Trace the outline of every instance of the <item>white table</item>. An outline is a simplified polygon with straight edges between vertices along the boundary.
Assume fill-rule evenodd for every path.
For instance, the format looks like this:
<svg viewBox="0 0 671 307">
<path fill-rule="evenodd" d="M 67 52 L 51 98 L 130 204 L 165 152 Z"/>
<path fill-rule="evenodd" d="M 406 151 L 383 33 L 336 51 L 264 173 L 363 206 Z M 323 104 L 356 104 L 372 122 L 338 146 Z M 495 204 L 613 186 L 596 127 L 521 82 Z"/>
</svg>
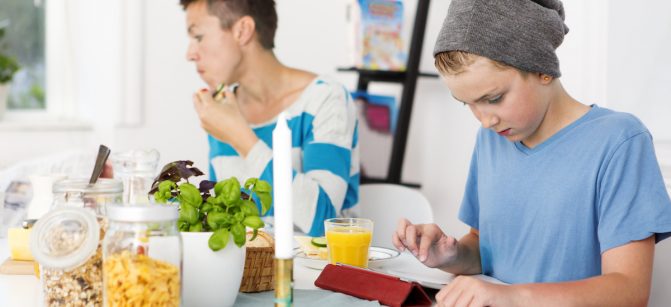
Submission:
<svg viewBox="0 0 671 307">
<path fill-rule="evenodd" d="M 42 306 L 41 286 L 37 277 L 29 275 L 4 275 L 0 274 L 0 306 L 15 307 L 19 307 Z M 0 239 L 0 262 L 2 262 L 9 257 L 9 251 L 6 238 Z"/>
<path fill-rule="evenodd" d="M 27 275 L 0 275 L 0 307 L 33 307 L 42 306 L 43 299 L 40 282 L 35 276 Z M 414 257 L 406 252 L 399 256 L 386 262 L 381 266 L 374 270 L 387 272 L 408 280 L 413 280 L 412 276 L 423 276 L 419 281 L 425 285 L 434 288 L 438 287 L 451 279 L 451 275 L 436 269 L 430 269 L 425 267 Z M 294 289 L 318 289 L 313 283 L 322 271 L 305 267 L 299 264 L 294 261 Z M 7 243 L 7 239 L 0 239 L 0 261 L 4 261 L 9 255 Z M 479 275 L 479 277 L 487 281 L 498 283 L 500 282 L 488 276 Z"/>
<path fill-rule="evenodd" d="M 23 307 L 42 306 L 42 296 L 41 285 L 37 277 L 29 275 L 4 275 L 0 274 L 0 306 L 5 307 Z M 294 285 L 295 289 L 317 289 L 314 283 L 320 272 L 319 270 L 310 269 L 299 265 L 294 265 Z M 0 261 L 3 261 L 9 257 L 9 252 L 6 237 L 0 240 Z"/>
</svg>

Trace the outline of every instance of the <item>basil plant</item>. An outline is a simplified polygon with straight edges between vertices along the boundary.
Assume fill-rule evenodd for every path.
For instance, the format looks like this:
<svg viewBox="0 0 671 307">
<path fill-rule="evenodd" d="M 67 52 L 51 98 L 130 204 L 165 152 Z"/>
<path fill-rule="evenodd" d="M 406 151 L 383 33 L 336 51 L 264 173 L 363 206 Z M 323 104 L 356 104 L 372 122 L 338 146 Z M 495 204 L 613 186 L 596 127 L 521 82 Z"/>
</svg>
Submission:
<svg viewBox="0 0 671 307">
<path fill-rule="evenodd" d="M 189 177 L 204 175 L 200 170 L 192 166 L 193 162 L 189 161 L 175 161 L 166 165 L 156 179 L 149 194 L 154 196 L 155 201 L 159 203 L 179 203 L 179 212 L 178 227 L 180 231 L 191 232 L 213 232 L 207 243 L 212 251 L 217 251 L 225 248 L 231 237 L 238 247 L 242 247 L 246 241 L 246 227 L 253 228 L 252 241 L 256 238 L 258 231 L 264 224 L 260 217 L 259 211 L 254 201 L 254 195 L 261 204 L 261 216 L 269 210 L 272 200 L 270 184 L 266 181 L 255 178 L 249 178 L 242 187 L 236 176 L 217 182 L 206 180 L 201 181 L 198 187 L 188 181 Z"/>
</svg>

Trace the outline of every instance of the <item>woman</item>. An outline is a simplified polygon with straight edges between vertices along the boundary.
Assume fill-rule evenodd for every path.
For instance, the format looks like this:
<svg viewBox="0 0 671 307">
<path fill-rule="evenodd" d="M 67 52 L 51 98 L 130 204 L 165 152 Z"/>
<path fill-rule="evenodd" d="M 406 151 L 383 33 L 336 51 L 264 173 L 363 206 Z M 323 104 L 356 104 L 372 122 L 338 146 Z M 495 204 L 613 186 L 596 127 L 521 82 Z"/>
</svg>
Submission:
<svg viewBox="0 0 671 307">
<path fill-rule="evenodd" d="M 241 180 L 251 177 L 258 177 L 272 183 L 272 134 L 278 113 L 286 111 L 293 136 L 293 154 L 294 176 L 293 185 L 295 226 L 312 236 L 321 236 L 324 232 L 323 221 L 328 218 L 353 214 L 358 200 L 359 177 L 356 110 L 347 90 L 332 79 L 286 66 L 279 62 L 273 52 L 277 17 L 274 0 L 182 0 L 181 4 L 185 8 L 190 39 L 187 55 L 208 87 L 193 95 L 193 102 L 204 130 L 209 134 L 210 154 L 210 177 L 220 180 L 234 176 Z M 237 84 L 236 91 L 226 86 L 223 100 L 214 101 L 211 94 L 221 85 Z"/>
</svg>

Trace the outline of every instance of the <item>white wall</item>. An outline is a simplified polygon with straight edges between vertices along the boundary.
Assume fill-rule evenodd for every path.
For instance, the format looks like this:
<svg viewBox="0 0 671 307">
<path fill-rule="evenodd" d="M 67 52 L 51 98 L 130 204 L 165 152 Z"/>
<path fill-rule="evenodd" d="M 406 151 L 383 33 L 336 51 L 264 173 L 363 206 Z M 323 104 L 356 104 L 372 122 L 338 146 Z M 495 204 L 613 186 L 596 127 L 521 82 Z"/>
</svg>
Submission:
<svg viewBox="0 0 671 307">
<path fill-rule="evenodd" d="M 144 113 L 140 126 L 119 127 L 118 123 L 124 120 L 118 106 L 124 104 L 118 96 L 95 99 L 101 92 L 99 75 L 110 71 L 120 76 L 124 73 L 116 67 L 121 59 L 105 51 L 103 40 L 97 47 L 106 57 L 97 56 L 96 46 L 89 45 L 91 58 L 84 65 L 103 64 L 104 69 L 87 69 L 88 89 L 81 88 L 80 107 L 92 126 L 91 131 L 66 132 L 46 131 L 27 133 L 0 128 L 0 166 L 25 158 L 46 153 L 32 148 L 36 142 L 55 152 L 74 145 L 95 150 L 98 142 L 107 142 L 114 151 L 142 147 L 155 147 L 162 153 L 162 163 L 178 159 L 189 159 L 206 169 L 207 143 L 191 104 L 191 93 L 202 86 L 193 66 L 184 59 L 187 41 L 183 13 L 176 1 L 145 0 L 143 30 L 144 35 L 142 81 L 144 86 L 140 99 Z M 671 8 L 671 4 L 659 1 L 635 6 L 630 2 L 598 0 L 589 1 L 567 0 L 565 4 L 570 32 L 558 51 L 563 71 L 562 82 L 572 95 L 585 103 L 594 103 L 634 113 L 642 119 L 660 142 L 660 160 L 671 162 L 671 125 L 667 121 L 671 112 L 664 90 L 670 81 L 671 62 L 665 55 L 671 44 L 671 22 L 665 14 Z M 422 190 L 431 201 L 437 221 L 448 233 L 459 235 L 468 230 L 456 217 L 464 186 L 475 134 L 479 125 L 467 109 L 454 101 L 439 79 L 421 79 L 417 88 L 404 169 L 404 181 L 422 182 Z M 280 60 L 288 65 L 334 76 L 353 89 L 356 80 L 353 74 L 337 73 L 334 68 L 347 63 L 346 48 L 345 0 L 316 1 L 312 0 L 278 0 L 279 24 L 276 53 Z M 651 306 L 662 306 L 671 299 L 671 265 L 664 260 L 671 258 L 671 243 L 665 242 L 658 246 Z M 450 1 L 434 0 L 431 6 L 421 66 L 422 71 L 434 72 L 431 54 L 434 42 Z M 374 86 L 375 91 L 398 95 L 398 86 Z M 107 8 L 121 20 L 123 8 L 109 4 Z M 415 0 L 407 1 L 407 10 L 414 10 Z M 106 30 L 112 39 L 120 34 L 112 30 Z M 95 33 L 95 28 L 83 31 L 84 35 Z M 112 85 L 112 90 L 123 90 L 122 85 Z"/>
</svg>

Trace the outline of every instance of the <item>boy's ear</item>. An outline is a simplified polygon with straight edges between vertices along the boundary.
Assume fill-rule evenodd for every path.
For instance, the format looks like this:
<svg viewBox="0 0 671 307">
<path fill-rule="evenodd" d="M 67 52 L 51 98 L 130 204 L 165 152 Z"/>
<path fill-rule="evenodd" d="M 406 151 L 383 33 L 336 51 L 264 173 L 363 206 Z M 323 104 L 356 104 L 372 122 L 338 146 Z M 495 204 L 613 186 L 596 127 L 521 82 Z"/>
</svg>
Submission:
<svg viewBox="0 0 671 307">
<path fill-rule="evenodd" d="M 542 84 L 546 85 L 551 83 L 553 79 L 553 77 L 552 76 L 541 73 L 540 74 L 539 72 L 538 77 L 541 83 Z"/>
<path fill-rule="evenodd" d="M 253 18 L 249 16 L 244 16 L 234 23 L 233 28 L 232 27 L 234 37 L 238 42 L 242 46 L 249 44 L 255 36 L 255 23 Z"/>
</svg>

